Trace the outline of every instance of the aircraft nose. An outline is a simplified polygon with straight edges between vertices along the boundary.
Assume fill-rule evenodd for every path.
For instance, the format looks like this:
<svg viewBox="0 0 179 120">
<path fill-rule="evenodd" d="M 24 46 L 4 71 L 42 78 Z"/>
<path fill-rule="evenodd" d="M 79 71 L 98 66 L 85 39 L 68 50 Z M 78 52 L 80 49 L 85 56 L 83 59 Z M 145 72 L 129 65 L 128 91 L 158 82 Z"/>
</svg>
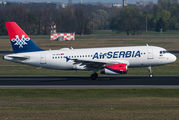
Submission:
<svg viewBox="0 0 179 120">
<path fill-rule="evenodd" d="M 172 54 L 171 59 L 172 62 L 174 62 L 178 59 L 177 58 L 176 56 Z"/>
</svg>

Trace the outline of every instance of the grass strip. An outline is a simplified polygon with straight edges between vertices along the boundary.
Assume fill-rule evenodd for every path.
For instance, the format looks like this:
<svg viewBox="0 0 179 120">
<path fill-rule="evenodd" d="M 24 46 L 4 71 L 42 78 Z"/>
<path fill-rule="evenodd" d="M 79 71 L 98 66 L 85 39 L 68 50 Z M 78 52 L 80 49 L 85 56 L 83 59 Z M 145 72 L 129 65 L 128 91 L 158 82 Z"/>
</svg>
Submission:
<svg viewBox="0 0 179 120">
<path fill-rule="evenodd" d="M 82 90 L 74 89 L 70 90 L 48 89 L 0 89 L 0 119 L 12 119 L 16 120 L 29 119 L 41 119 L 45 120 L 54 119 L 71 119 L 75 120 L 84 119 L 90 119 L 97 120 L 102 119 L 106 120 L 113 119 L 148 119 L 146 120 L 154 119 L 159 120 L 164 119 L 168 120 L 179 119 L 179 89 L 112 89 L 108 90 L 104 89 L 86 89 Z"/>
</svg>

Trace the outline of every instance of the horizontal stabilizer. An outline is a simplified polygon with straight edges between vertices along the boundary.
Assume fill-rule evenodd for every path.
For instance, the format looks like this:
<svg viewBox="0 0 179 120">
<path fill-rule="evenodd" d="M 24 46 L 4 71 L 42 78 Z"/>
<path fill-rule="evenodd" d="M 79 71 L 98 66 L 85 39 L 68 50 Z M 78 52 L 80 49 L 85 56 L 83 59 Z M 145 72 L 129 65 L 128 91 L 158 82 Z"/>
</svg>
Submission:
<svg viewBox="0 0 179 120">
<path fill-rule="evenodd" d="M 31 58 L 28 56 L 18 56 L 14 55 L 16 56 L 11 55 L 7 55 L 3 57 L 5 58 L 3 59 L 8 60 L 14 60 L 12 59 L 17 60 L 22 60 L 20 61 L 26 60 Z"/>
</svg>

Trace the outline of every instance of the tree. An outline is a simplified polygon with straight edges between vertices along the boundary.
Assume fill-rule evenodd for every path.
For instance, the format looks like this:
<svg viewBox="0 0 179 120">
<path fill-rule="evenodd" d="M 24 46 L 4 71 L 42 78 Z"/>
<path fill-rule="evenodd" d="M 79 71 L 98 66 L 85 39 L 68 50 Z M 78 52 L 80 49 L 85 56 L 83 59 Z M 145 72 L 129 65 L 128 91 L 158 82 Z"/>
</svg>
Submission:
<svg viewBox="0 0 179 120">
<path fill-rule="evenodd" d="M 5 22 L 8 22 L 8 17 L 6 16 L 4 17 L 2 17 L 0 21 L 0 35 L 7 35 L 7 30 L 6 29 Z"/>
<path fill-rule="evenodd" d="M 161 10 L 163 11 L 157 13 L 156 18 L 156 20 L 159 20 L 161 17 L 166 23 L 168 21 L 171 15 L 169 11 L 165 10 Z"/>
<path fill-rule="evenodd" d="M 117 17 L 118 16 L 114 15 L 110 17 L 109 24 L 111 30 L 117 30 Z"/>
<path fill-rule="evenodd" d="M 158 30 L 162 28 L 164 32 L 165 31 L 168 29 L 168 24 L 170 16 L 170 12 L 166 10 L 162 10 L 161 12 L 158 12 L 154 21 L 155 24 L 156 22 L 156 28 L 155 26 L 156 31 L 160 31 L 161 30 Z M 160 23 L 161 22 L 163 23 Z"/>
<path fill-rule="evenodd" d="M 119 14 L 113 17 L 112 17 L 110 21 L 111 21 L 110 26 L 113 28 L 115 28 L 116 25 L 116 30 L 120 32 L 121 31 L 126 31 L 126 32 L 128 36 L 131 32 L 132 35 L 138 34 L 140 30 L 144 28 L 145 24 L 145 15 L 144 15 L 140 13 L 139 14 L 139 9 L 138 7 L 134 7 L 130 6 L 132 7 L 126 6 L 128 7 L 125 7 L 121 10 Z"/>
<path fill-rule="evenodd" d="M 89 14 L 83 9 L 78 8 L 80 9 L 75 9 L 74 14 L 76 22 L 77 30 L 76 30 L 78 34 L 83 35 L 81 34 L 86 34 L 91 31 L 88 30 L 91 30 L 89 26 L 88 28 L 88 23 L 91 21 L 89 17 L 88 18 Z"/>
<path fill-rule="evenodd" d="M 156 27 L 155 26 L 154 22 L 155 16 L 152 14 L 147 14 L 147 25 L 148 29 L 152 29 Z"/>
<path fill-rule="evenodd" d="M 156 16 L 157 14 L 158 11 L 159 13 L 159 6 L 155 4 L 154 3 L 152 10 L 153 8 L 152 12 L 153 10 L 153 15 Z"/>
<path fill-rule="evenodd" d="M 96 19 L 100 21 L 99 22 L 98 29 L 106 29 L 107 27 L 107 20 L 109 15 L 108 14 L 105 10 L 100 9 L 98 10 L 97 11 Z"/>
<path fill-rule="evenodd" d="M 174 16 L 170 18 L 169 21 L 169 28 L 170 30 L 175 29 L 177 29 L 179 26 L 179 24 L 177 18 Z"/>
<path fill-rule="evenodd" d="M 168 28 L 166 24 L 166 23 L 162 17 L 160 18 L 159 19 L 157 22 L 155 29 L 157 32 L 160 32 L 161 29 L 163 29 L 161 30 L 165 32 Z"/>
<path fill-rule="evenodd" d="M 173 7 L 173 5 L 174 5 L 178 3 L 178 0 L 158 0 L 158 4 L 160 8 L 160 9 L 165 10 L 171 11 Z"/>
<path fill-rule="evenodd" d="M 29 12 L 28 15 L 29 29 L 30 32 L 27 34 L 34 34 L 35 28 L 35 23 L 37 22 L 37 18 L 36 14 L 32 13 L 34 12 Z"/>
</svg>

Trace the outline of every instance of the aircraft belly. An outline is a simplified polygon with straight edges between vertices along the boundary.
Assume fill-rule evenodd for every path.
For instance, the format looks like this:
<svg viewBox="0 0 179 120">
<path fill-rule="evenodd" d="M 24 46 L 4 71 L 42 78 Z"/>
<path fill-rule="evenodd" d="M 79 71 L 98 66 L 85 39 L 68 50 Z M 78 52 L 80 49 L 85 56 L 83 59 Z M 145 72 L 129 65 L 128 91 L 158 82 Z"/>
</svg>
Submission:
<svg viewBox="0 0 179 120">
<path fill-rule="evenodd" d="M 52 60 L 54 61 L 50 61 L 47 63 L 49 68 L 54 69 L 65 70 L 69 70 L 73 68 L 73 64 L 72 66 L 73 63 L 69 61 L 70 62 L 67 62 L 63 60 Z"/>
<path fill-rule="evenodd" d="M 140 60 L 138 59 L 132 59 L 130 60 L 129 61 L 130 64 L 129 67 L 136 67 L 141 66 Z"/>
</svg>

